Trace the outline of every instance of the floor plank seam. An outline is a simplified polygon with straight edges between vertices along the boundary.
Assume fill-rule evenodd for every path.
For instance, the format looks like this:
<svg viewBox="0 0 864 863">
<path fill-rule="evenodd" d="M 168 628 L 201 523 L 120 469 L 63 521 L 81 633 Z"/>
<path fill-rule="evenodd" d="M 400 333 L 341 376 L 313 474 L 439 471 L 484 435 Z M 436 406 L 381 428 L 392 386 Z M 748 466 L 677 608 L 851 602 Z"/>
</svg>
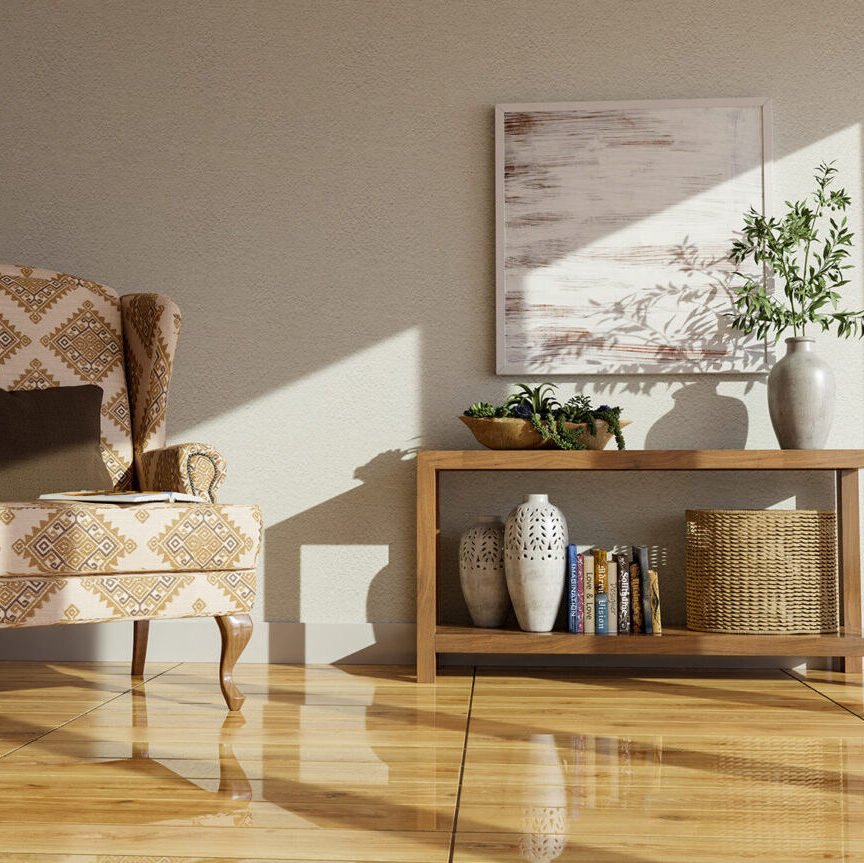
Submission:
<svg viewBox="0 0 864 863">
<path fill-rule="evenodd" d="M 864 716 L 847 707 L 809 684 L 805 679 L 788 669 L 783 668 L 782 670 L 786 675 L 800 683 L 821 697 L 836 705 L 846 712 L 850 714 L 860 721 L 864 721 Z"/>
<path fill-rule="evenodd" d="M 451 830 L 448 858 L 448 863 L 453 863 L 454 858 L 459 812 L 469 736 L 477 672 L 477 666 L 472 666 L 472 678 L 466 719 L 465 732 L 457 786 L 457 793 L 454 808 L 454 812 Z"/>
<path fill-rule="evenodd" d="M 150 682 L 165 674 L 173 671 L 180 667 L 185 663 L 181 661 L 149 677 L 140 680 L 131 686 L 126 692 L 129 692 L 140 687 L 145 685 Z"/>
<path fill-rule="evenodd" d="M 124 695 L 129 694 L 132 690 L 153 680 L 164 674 L 174 670 L 184 664 L 180 662 L 120 692 L 116 693 L 114 697 L 108 699 L 52 728 L 36 737 L 0 755 L 1 760 L 14 753 L 20 752 L 24 748 L 43 739 L 49 735 L 90 714 L 113 702 Z"/>
</svg>

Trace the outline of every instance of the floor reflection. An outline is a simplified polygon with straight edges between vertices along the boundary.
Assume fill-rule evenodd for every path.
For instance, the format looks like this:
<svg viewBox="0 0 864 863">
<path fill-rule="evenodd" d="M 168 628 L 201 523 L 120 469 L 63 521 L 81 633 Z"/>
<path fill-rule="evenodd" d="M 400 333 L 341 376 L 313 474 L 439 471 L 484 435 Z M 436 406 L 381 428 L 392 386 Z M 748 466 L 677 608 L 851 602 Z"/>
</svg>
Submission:
<svg viewBox="0 0 864 863">
<path fill-rule="evenodd" d="M 482 743 L 471 752 L 474 769 L 465 773 L 458 831 L 497 831 L 513 835 L 521 859 L 535 863 L 547 863 L 559 859 L 584 859 L 585 850 L 624 837 L 630 840 L 641 835 L 665 841 L 685 842 L 707 836 L 718 850 L 741 839 L 772 849 L 776 860 L 799 859 L 794 855 L 815 843 L 830 860 L 832 851 L 841 856 L 848 843 L 864 841 L 862 768 L 864 751 L 861 740 L 774 736 L 761 738 L 724 736 L 689 739 L 660 735 L 637 738 L 586 734 L 533 734 L 507 748 Z"/>
<path fill-rule="evenodd" d="M 478 679 L 475 689 L 454 862 L 526 860 L 532 863 L 589 859 L 598 863 L 642 863 L 648 861 L 759 859 L 785 861 L 858 859 L 864 848 L 864 729 L 860 718 L 790 678 L 722 675 L 582 675 L 549 672 L 512 680 L 492 674 Z M 809 684 L 825 688 L 842 684 L 811 675 Z M 846 681 L 850 701 L 860 697 L 860 689 Z M 529 733 L 518 733 L 519 721 Z"/>
<path fill-rule="evenodd" d="M 146 685 L 124 695 L 127 720 L 121 725 L 123 715 L 112 711 L 112 721 L 125 730 L 129 740 L 129 757 L 75 759 L 51 766 L 51 784 L 64 799 L 55 801 L 50 793 L 41 796 L 44 805 L 32 807 L 24 818 L 32 822 L 68 820 L 85 800 L 95 821 L 102 824 L 137 824 L 172 823 L 180 816 L 185 824 L 200 825 L 222 823 L 245 827 L 253 822 L 250 806 L 253 796 L 252 785 L 233 749 L 233 740 L 246 721 L 241 714 L 226 714 L 222 722 L 211 729 L 213 766 L 218 784 L 186 777 L 178 770 L 152 756 Z M 17 755 L 0 761 L 0 791 L 17 774 L 22 762 L 26 767 L 29 750 L 21 749 Z M 74 724 L 67 727 L 66 740 L 73 732 Z M 46 737 L 40 752 L 51 747 Z M 36 774 L 47 772 L 47 763 Z"/>
<path fill-rule="evenodd" d="M 352 673 L 333 668 L 245 668 L 244 689 L 248 696 L 242 714 L 228 714 L 213 693 L 212 671 L 184 667 L 121 695 L 0 760 L 0 797 L 16 797 L 16 808 L 0 812 L 0 827 L 13 848 L 32 848 L 24 831 L 50 830 L 39 849 L 45 853 L 93 853 L 97 834 L 108 851 L 115 844 L 125 849 L 122 855 L 102 854 L 99 863 L 142 859 L 177 861 L 184 859 L 248 859 L 254 838 L 254 858 L 318 860 L 326 848 L 333 860 L 363 860 L 434 861 L 447 859 L 471 692 L 471 675 L 461 675 L 433 689 L 419 687 L 405 675 Z M 18 821 L 11 833 L 5 828 L 13 812 Z"/>
<path fill-rule="evenodd" d="M 842 685 L 832 678 L 799 680 L 777 673 L 773 678 L 597 675 L 484 675 L 444 674 L 436 687 L 421 687 L 390 669 L 250 667 L 243 670 L 247 701 L 242 714 L 227 714 L 212 687 L 212 670 L 184 666 L 114 698 L 0 760 L 0 826 L 9 852 L 94 854 L 100 863 L 143 860 L 256 859 L 481 863 L 576 861 L 631 863 L 756 859 L 784 860 L 851 859 L 864 850 L 864 725 L 860 717 L 815 691 Z M 33 697 L 32 716 L 47 708 Z M 849 702 L 861 697 L 846 683 Z M 455 822 L 453 857 L 449 843 Z"/>
</svg>

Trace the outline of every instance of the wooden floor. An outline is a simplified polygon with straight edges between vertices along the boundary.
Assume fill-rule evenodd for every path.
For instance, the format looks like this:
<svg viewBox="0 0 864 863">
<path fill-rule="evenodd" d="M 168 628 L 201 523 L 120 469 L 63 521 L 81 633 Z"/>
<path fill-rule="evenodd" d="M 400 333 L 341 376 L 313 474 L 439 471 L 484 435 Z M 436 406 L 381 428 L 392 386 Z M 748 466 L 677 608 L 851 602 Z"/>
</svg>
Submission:
<svg viewBox="0 0 864 863">
<path fill-rule="evenodd" d="M 822 672 L 799 678 L 780 671 L 724 673 L 464 670 L 444 672 L 435 686 L 416 686 L 411 670 L 388 667 L 241 666 L 238 677 L 248 697 L 242 715 L 227 715 L 218 693 L 215 665 L 150 666 L 150 680 L 132 689 L 125 666 L 1 663 L 0 676 L 0 860 L 119 863 L 203 860 L 374 861 L 421 863 L 512 861 L 602 863 L 697 863 L 701 861 L 864 861 L 864 705 L 861 682 Z"/>
</svg>

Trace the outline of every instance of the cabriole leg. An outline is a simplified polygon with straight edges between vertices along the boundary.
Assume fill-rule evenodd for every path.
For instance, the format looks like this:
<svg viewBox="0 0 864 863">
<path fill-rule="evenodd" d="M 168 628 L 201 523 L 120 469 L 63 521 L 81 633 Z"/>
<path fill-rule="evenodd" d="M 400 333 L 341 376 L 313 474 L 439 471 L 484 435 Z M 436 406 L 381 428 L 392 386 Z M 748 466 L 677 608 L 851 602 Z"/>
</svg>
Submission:
<svg viewBox="0 0 864 863">
<path fill-rule="evenodd" d="M 232 615 L 217 616 L 216 621 L 221 633 L 222 643 L 220 667 L 220 683 L 223 695 L 229 710 L 235 711 L 240 709 L 245 701 L 245 697 L 233 682 L 233 671 L 236 662 L 250 640 L 253 628 L 252 620 L 248 614 L 242 613 L 230 614 Z"/>
</svg>

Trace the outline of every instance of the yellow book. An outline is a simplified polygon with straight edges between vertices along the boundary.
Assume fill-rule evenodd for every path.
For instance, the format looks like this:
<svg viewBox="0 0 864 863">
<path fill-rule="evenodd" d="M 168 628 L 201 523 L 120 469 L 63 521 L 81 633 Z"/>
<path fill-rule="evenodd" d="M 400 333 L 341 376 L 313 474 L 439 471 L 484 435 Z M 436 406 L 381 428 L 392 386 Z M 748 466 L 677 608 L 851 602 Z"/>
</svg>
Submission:
<svg viewBox="0 0 864 863">
<path fill-rule="evenodd" d="M 594 563 L 595 589 L 595 595 L 604 594 L 608 593 L 608 576 L 607 553 L 605 549 L 596 549 L 593 551 Z"/>
<path fill-rule="evenodd" d="M 649 591 L 651 615 L 652 635 L 661 635 L 662 631 L 661 612 L 659 594 L 659 580 L 657 571 L 650 568 L 648 572 L 649 580 Z"/>
</svg>

